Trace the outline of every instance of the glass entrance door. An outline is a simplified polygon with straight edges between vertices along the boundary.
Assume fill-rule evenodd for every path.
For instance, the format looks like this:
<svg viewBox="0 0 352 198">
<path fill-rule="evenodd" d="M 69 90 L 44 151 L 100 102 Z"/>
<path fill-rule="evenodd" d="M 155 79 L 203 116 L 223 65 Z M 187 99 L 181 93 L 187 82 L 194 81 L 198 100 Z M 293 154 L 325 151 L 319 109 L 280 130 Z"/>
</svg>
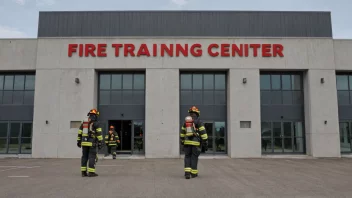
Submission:
<svg viewBox="0 0 352 198">
<path fill-rule="evenodd" d="M 341 153 L 352 153 L 351 135 L 350 124 L 352 123 L 348 122 L 341 122 L 339 123 L 340 135 L 340 143 Z"/>
<path fill-rule="evenodd" d="M 227 149 L 226 138 L 226 127 L 225 122 L 221 122 L 215 121 L 214 122 L 206 121 L 204 124 L 208 137 L 208 149 L 206 152 L 203 148 L 202 152 L 204 152 L 208 154 L 213 154 L 226 153 Z"/>
<path fill-rule="evenodd" d="M 120 143 L 117 149 L 117 153 L 120 154 L 131 154 L 132 150 L 132 121 L 130 120 L 110 120 L 108 126 L 110 127 L 111 125 L 114 126 L 117 133 L 119 137 Z"/>
<path fill-rule="evenodd" d="M 140 120 L 137 120 L 133 121 L 133 128 L 132 126 L 133 133 L 132 131 L 133 136 L 132 141 L 133 139 L 132 146 L 133 144 L 133 149 L 132 153 L 135 154 L 144 154 L 144 134 L 145 136 L 144 129 L 144 121 Z"/>
<path fill-rule="evenodd" d="M 32 143 L 31 145 L 32 135 L 32 123 L 30 122 L 0 122 L 0 154 L 30 154 L 32 149 Z"/>
</svg>

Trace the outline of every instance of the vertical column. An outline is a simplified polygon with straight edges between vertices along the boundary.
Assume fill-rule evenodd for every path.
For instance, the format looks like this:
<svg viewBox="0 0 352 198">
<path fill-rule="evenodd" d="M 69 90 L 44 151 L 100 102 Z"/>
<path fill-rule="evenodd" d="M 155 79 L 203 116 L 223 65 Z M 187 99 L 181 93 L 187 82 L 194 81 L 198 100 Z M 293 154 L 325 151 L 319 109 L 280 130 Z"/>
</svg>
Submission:
<svg viewBox="0 0 352 198">
<path fill-rule="evenodd" d="M 259 69 L 230 69 L 228 76 L 228 105 L 228 132 L 229 156 L 232 158 L 259 157 L 261 156 L 261 152 L 260 113 L 260 82 Z M 249 121 L 250 125 L 249 128 L 241 128 L 240 123 L 242 121 Z M 243 82 L 244 77 L 246 82 Z"/>
<path fill-rule="evenodd" d="M 145 152 L 146 158 L 175 158 L 179 157 L 179 133 L 180 129 L 179 124 L 179 69 L 147 69 L 146 72 L 146 121 L 145 128 L 146 132 L 145 143 Z"/>
<path fill-rule="evenodd" d="M 307 154 L 316 157 L 339 157 L 340 155 L 339 128 L 337 94 L 336 83 L 335 70 L 308 70 L 305 76 L 304 82 L 305 90 L 305 119 Z"/>
</svg>

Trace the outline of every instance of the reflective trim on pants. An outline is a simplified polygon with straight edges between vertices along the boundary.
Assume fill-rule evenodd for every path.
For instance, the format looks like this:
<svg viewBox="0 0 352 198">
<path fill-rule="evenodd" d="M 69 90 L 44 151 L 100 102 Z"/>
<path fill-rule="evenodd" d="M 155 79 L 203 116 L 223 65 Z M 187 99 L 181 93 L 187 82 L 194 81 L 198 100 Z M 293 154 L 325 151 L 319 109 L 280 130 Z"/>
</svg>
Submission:
<svg viewBox="0 0 352 198">
<path fill-rule="evenodd" d="M 87 171 L 87 167 L 81 167 L 81 171 Z"/>
<path fill-rule="evenodd" d="M 183 169 L 185 170 L 183 171 L 187 172 L 191 172 L 192 169 L 189 167 Z"/>
<path fill-rule="evenodd" d="M 95 169 L 93 168 L 88 168 L 88 172 L 93 173 L 95 172 Z"/>
<path fill-rule="evenodd" d="M 198 170 L 193 170 L 192 168 L 191 173 L 194 174 L 198 174 Z"/>
</svg>

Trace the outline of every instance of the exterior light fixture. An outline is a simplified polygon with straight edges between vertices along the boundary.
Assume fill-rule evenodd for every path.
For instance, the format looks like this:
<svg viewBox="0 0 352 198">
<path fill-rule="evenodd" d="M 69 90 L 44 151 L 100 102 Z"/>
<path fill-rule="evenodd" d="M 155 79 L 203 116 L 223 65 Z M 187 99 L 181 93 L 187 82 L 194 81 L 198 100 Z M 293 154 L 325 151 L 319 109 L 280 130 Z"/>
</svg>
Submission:
<svg viewBox="0 0 352 198">
<path fill-rule="evenodd" d="M 320 81 L 322 83 L 324 83 L 325 82 L 324 78 L 321 78 Z"/>
<path fill-rule="evenodd" d="M 45 121 L 47 125 L 49 122 L 48 120 Z"/>
<path fill-rule="evenodd" d="M 80 81 L 79 78 L 75 78 L 75 83 L 79 84 Z"/>
<path fill-rule="evenodd" d="M 242 80 L 243 84 L 245 84 L 247 83 L 247 79 L 245 78 L 243 78 L 243 82 Z"/>
</svg>

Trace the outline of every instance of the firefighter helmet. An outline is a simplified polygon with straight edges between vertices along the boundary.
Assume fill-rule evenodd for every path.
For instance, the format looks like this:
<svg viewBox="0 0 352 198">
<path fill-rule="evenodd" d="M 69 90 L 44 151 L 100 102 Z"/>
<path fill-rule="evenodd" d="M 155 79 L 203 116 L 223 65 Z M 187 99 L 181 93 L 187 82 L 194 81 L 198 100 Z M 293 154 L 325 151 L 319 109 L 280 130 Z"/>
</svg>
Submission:
<svg viewBox="0 0 352 198">
<path fill-rule="evenodd" d="M 98 109 L 93 108 L 95 109 L 91 109 L 88 113 L 87 116 L 92 115 L 100 116 L 99 115 L 99 111 L 96 110 Z"/>
<path fill-rule="evenodd" d="M 188 113 L 193 113 L 197 114 L 198 118 L 200 115 L 200 111 L 196 106 L 192 106 L 188 111 Z"/>
</svg>

